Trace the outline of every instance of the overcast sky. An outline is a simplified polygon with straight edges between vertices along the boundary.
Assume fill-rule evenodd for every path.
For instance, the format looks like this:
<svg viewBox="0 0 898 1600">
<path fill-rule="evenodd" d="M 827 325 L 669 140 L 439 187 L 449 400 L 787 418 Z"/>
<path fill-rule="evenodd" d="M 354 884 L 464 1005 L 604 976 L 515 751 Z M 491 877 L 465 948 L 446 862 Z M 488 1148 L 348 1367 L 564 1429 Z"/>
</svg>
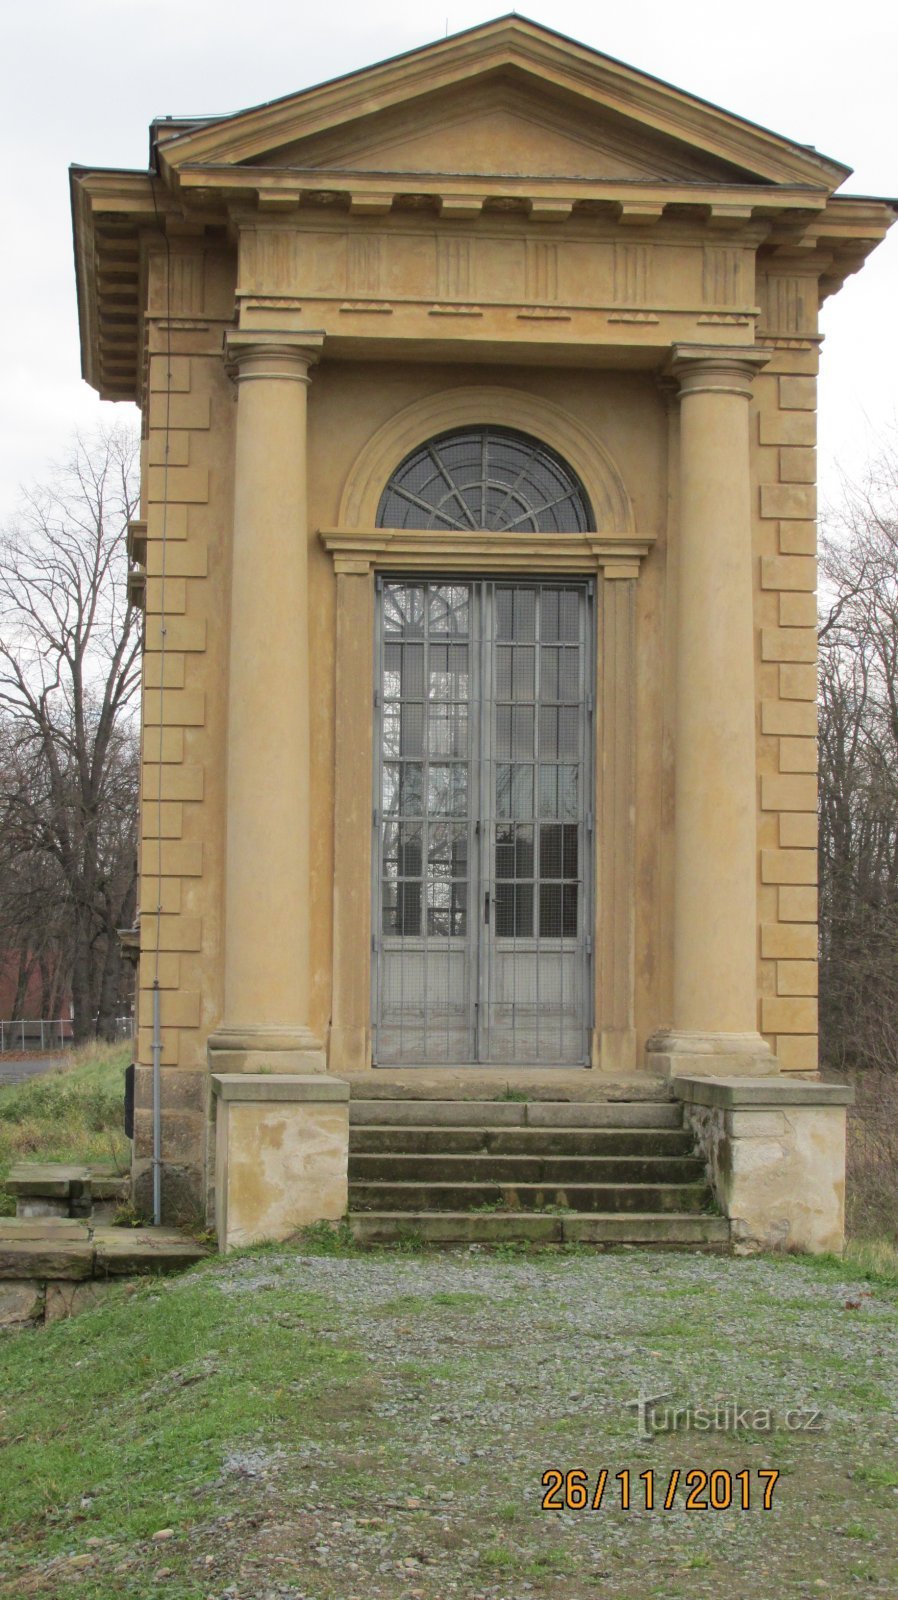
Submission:
<svg viewBox="0 0 898 1600">
<path fill-rule="evenodd" d="M 146 168 L 148 123 L 164 114 L 224 114 L 285 94 L 487 20 L 503 8 L 416 0 L 343 0 L 331 7 L 300 0 L 45 0 L 39 4 L 7 4 L 0 27 L 0 121 L 6 193 L 0 271 L 4 332 L 0 377 L 0 518 L 7 519 L 21 484 L 38 479 L 48 461 L 62 457 L 75 427 L 90 429 L 103 414 L 134 416 L 133 408 L 103 404 L 81 380 L 67 176 L 68 163 Z M 717 0 L 632 0 L 612 5 L 573 0 L 533 1 L 526 13 L 560 31 L 854 166 L 844 191 L 874 196 L 898 194 L 898 145 L 895 72 L 898 61 L 898 7 L 869 0 L 754 0 L 750 8 Z M 854 473 L 898 420 L 898 223 L 892 235 L 825 310 L 820 416 L 821 478 L 826 495 L 836 494 L 839 469 Z"/>
</svg>

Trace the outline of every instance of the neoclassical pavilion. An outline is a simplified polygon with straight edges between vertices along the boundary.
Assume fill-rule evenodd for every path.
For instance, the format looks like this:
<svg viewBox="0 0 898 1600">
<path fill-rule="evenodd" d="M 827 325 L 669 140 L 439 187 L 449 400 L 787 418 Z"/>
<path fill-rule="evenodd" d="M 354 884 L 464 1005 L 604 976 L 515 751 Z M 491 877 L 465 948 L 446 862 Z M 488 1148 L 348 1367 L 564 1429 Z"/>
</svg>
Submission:
<svg viewBox="0 0 898 1600">
<path fill-rule="evenodd" d="M 271 1105 L 297 1102 L 336 1161 L 345 1132 L 345 1080 L 379 1072 L 578 1069 L 613 1080 L 646 1073 L 689 1081 L 775 1074 L 782 1093 L 816 1073 L 815 430 L 818 308 L 886 233 L 894 205 L 840 194 L 846 166 L 514 15 L 315 88 L 224 118 L 157 121 L 149 171 L 71 170 L 84 375 L 106 398 L 138 400 L 144 419 L 143 509 L 131 532 L 133 600 L 145 609 L 137 1180 L 150 1164 L 153 992 L 160 1014 L 162 1158 L 170 1208 L 227 1184 L 229 1160 L 264 1189 L 278 1163 L 265 1142 Z M 207 1133 L 218 1106 L 218 1180 Z"/>
</svg>

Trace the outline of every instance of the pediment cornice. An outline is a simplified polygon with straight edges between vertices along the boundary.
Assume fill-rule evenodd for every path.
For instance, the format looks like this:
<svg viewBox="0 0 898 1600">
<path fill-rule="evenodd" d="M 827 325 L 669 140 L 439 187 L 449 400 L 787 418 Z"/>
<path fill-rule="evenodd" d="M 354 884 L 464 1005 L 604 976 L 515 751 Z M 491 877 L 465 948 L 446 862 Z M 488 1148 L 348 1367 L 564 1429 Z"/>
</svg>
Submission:
<svg viewBox="0 0 898 1600">
<path fill-rule="evenodd" d="M 730 165 L 750 181 L 835 189 L 851 171 L 846 166 L 519 16 L 509 16 L 308 90 L 174 135 L 157 146 L 160 169 L 175 188 L 185 167 L 257 162 L 273 151 L 382 114 L 387 110 L 489 79 L 490 75 L 514 73 L 517 82 L 564 98 L 580 118 L 611 114 L 639 131 Z"/>
</svg>

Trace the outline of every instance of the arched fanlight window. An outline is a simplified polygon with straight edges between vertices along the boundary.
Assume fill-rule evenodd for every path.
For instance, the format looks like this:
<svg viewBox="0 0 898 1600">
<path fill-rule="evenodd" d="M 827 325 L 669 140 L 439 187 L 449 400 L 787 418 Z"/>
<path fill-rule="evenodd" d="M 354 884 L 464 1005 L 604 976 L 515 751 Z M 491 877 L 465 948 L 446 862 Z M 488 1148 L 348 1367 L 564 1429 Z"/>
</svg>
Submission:
<svg viewBox="0 0 898 1600">
<path fill-rule="evenodd" d="M 379 502 L 377 526 L 391 528 L 563 533 L 587 531 L 593 528 L 591 509 L 582 485 L 560 456 L 533 437 L 500 427 L 475 426 L 438 435 L 411 453 L 394 472 Z"/>
</svg>

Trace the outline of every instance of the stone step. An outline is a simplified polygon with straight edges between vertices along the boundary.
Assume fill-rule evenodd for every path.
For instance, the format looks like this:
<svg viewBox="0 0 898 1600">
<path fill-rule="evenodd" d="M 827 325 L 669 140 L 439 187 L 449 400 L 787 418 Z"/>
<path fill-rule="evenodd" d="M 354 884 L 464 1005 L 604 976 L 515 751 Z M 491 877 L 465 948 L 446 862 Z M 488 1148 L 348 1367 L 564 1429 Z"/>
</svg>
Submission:
<svg viewBox="0 0 898 1600">
<path fill-rule="evenodd" d="M 617 1156 L 545 1155 L 539 1150 L 530 1155 L 504 1155 L 493 1152 L 476 1154 L 377 1154 L 349 1152 L 349 1179 L 351 1184 L 433 1183 L 547 1186 L 588 1185 L 680 1184 L 704 1181 L 704 1162 L 696 1156 Z"/>
<path fill-rule="evenodd" d="M 96 1221 L 112 1220 L 119 1205 L 128 1198 L 130 1190 L 130 1175 L 109 1162 L 88 1163 L 81 1165 L 24 1161 L 11 1166 L 5 1184 L 5 1191 L 15 1198 L 17 1217 L 29 1219 L 80 1217 L 92 1217 Z"/>
<path fill-rule="evenodd" d="M 682 1128 L 682 1108 L 679 1103 L 665 1100 L 601 1101 L 548 1101 L 405 1099 L 353 1098 L 349 1101 L 350 1126 L 513 1128 L 518 1127 L 564 1128 L 639 1128 Z"/>
<path fill-rule="evenodd" d="M 121 1171 L 113 1162 L 88 1163 L 75 1165 L 60 1163 L 44 1163 L 24 1161 L 13 1164 L 10 1168 L 4 1185 L 6 1192 L 16 1197 L 77 1198 L 87 1189 L 97 1199 L 120 1199 L 127 1195 L 130 1185 L 130 1174 Z"/>
<path fill-rule="evenodd" d="M 399 1127 L 361 1124 L 352 1126 L 350 1133 L 350 1156 L 366 1154 L 397 1154 L 440 1155 L 489 1153 L 494 1155 L 583 1156 L 689 1156 L 694 1148 L 693 1135 L 682 1128 L 571 1128 Z"/>
<path fill-rule="evenodd" d="M 66 1218 L 4 1218 L 0 1220 L 0 1279 L 73 1280 L 182 1270 L 209 1255 L 209 1248 L 181 1230 L 169 1228 L 114 1228 Z"/>
<path fill-rule="evenodd" d="M 94 1252 L 87 1223 L 67 1218 L 28 1219 L 6 1218 L 0 1220 L 0 1279 L 64 1279 L 73 1281 L 90 1278 L 93 1274 Z"/>
<path fill-rule="evenodd" d="M 350 1214 L 349 1223 L 354 1239 L 361 1245 L 387 1245 L 413 1241 L 441 1245 L 478 1244 L 488 1246 L 516 1243 L 543 1245 L 577 1244 L 601 1246 L 622 1245 L 663 1248 L 674 1247 L 721 1251 L 729 1247 L 729 1225 L 725 1217 L 679 1212 L 550 1214 L 527 1212 L 481 1213 L 466 1211 L 438 1211 L 398 1212 L 372 1211 Z"/>
<path fill-rule="evenodd" d="M 5 1184 L 6 1193 L 15 1196 L 61 1199 L 79 1198 L 90 1186 L 90 1168 L 85 1164 L 74 1165 L 58 1163 L 20 1162 L 11 1166 Z"/>
<path fill-rule="evenodd" d="M 669 1079 L 644 1073 L 622 1079 L 613 1079 L 587 1069 L 547 1065 L 538 1069 L 517 1067 L 428 1067 L 384 1068 L 340 1075 L 350 1086 L 350 1097 L 359 1099 L 414 1100 L 494 1101 L 509 1098 L 530 1101 L 606 1102 L 613 1101 L 668 1101 L 674 1098 Z"/>
<path fill-rule="evenodd" d="M 557 1185 L 521 1183 L 503 1186 L 495 1182 L 445 1183 L 379 1183 L 351 1182 L 349 1188 L 349 1212 L 370 1211 L 389 1212 L 462 1211 L 495 1206 L 516 1211 L 533 1211 L 556 1205 L 580 1212 L 635 1212 L 700 1211 L 708 1204 L 710 1192 L 705 1182 L 686 1184 L 613 1184 L 601 1186 L 594 1183 Z"/>
</svg>

